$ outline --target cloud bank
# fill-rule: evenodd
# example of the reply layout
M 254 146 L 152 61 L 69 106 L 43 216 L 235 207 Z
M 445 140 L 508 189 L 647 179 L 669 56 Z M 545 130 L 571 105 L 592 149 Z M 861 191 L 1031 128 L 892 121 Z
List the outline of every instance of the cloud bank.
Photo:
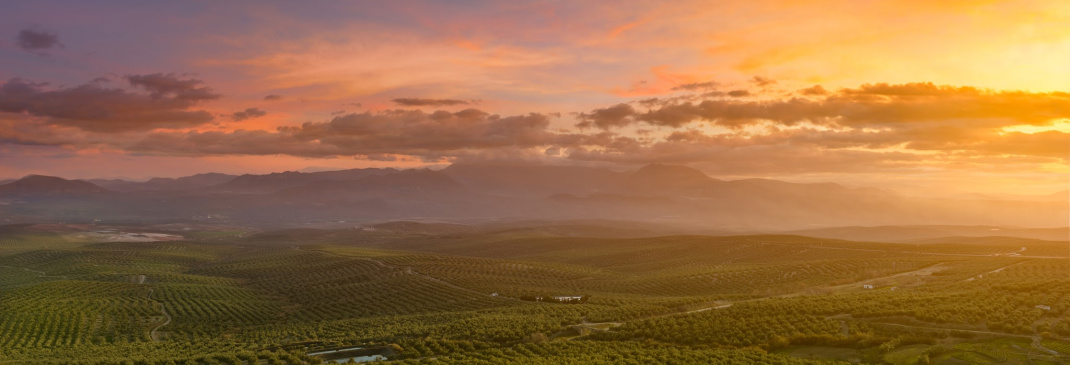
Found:
M 13 78 L 0 87 L 0 110 L 8 113 L 1 121 L 10 125 L 0 138 L 11 143 L 111 149 L 137 154 L 173 156 L 276 155 L 323 158 L 346 156 L 377 161 L 402 156 L 436 163 L 462 160 L 528 158 L 621 163 L 701 163 L 726 172 L 798 171 L 883 171 L 933 167 L 962 168 L 1008 165 L 1031 166 L 1066 162 L 1070 151 L 1070 136 L 1057 125 L 1070 118 L 1070 94 L 990 90 L 928 83 L 870 84 L 830 91 L 816 85 L 785 95 L 749 94 L 744 97 L 706 91 L 705 87 L 683 88 L 701 90 L 675 98 L 638 100 L 572 114 L 574 129 L 553 125 L 554 114 L 534 113 L 504 116 L 473 108 L 453 112 L 395 109 L 336 115 L 329 119 L 263 130 L 199 130 L 195 128 L 211 120 L 211 114 L 191 109 L 198 103 L 221 97 L 199 81 L 166 74 L 126 76 L 126 81 L 139 92 L 93 83 L 70 88 L 49 89 L 44 85 Z M 254 107 L 230 115 L 236 122 L 266 114 Z M 435 105 L 441 99 L 415 106 Z
M 0 85 L 0 112 L 25 114 L 36 118 L 31 122 L 51 125 L 72 127 L 91 132 L 109 133 L 152 130 L 162 128 L 190 128 L 213 121 L 212 115 L 205 110 L 192 110 L 201 102 L 218 99 L 220 95 L 203 86 L 200 80 L 180 78 L 170 74 L 152 74 L 148 75 L 132 75 L 124 77 L 130 85 L 145 92 L 125 88 L 109 87 L 104 79 L 77 86 L 64 88 L 49 88 L 48 84 L 13 78 Z
M 231 118 L 235 121 L 241 121 L 245 120 L 259 117 L 263 116 L 267 114 L 267 112 L 257 108 L 248 108 L 242 111 L 231 113 Z
M 447 106 L 466 105 L 471 103 L 470 101 L 454 99 L 438 99 L 416 98 L 396 98 L 391 101 L 402 106 Z

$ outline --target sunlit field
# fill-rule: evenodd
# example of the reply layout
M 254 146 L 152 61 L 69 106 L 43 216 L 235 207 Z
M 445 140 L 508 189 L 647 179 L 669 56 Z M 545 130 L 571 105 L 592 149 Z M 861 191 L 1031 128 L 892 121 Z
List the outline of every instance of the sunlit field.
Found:
M 931 363 L 1064 363 L 1070 360 L 1070 254 L 1067 243 L 1027 239 L 935 244 L 871 243 L 781 235 L 644 237 L 640 238 L 568 237 L 517 231 L 487 231 L 436 235 L 401 229 L 293 230 L 226 235 L 215 232 L 192 232 L 182 241 L 132 242 L 77 242 L 75 234 L 39 233 L 13 227 L 3 232 L 0 262 L 0 361 L 92 364 L 133 363 L 245 364 L 266 363 L 298 364 L 351 359 L 405 363 L 796 363 L 851 362 L 906 364 Z M 556 296 L 583 296 L 583 302 L 535 301 Z

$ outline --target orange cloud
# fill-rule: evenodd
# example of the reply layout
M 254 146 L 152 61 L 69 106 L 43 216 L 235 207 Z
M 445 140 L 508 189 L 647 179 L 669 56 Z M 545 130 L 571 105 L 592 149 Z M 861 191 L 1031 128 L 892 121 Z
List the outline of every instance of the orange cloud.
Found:
M 70 88 L 49 89 L 45 83 L 37 83 L 16 78 L 0 85 L 0 112 L 23 113 L 42 118 L 48 124 L 70 126 L 84 130 L 97 132 L 140 131 L 162 128 L 186 128 L 206 124 L 213 120 L 212 115 L 204 110 L 193 110 L 199 103 L 220 98 L 219 94 L 204 86 L 200 80 L 180 78 L 174 75 L 154 74 L 150 75 L 132 75 L 125 77 L 130 85 L 148 91 L 144 93 L 116 87 L 108 87 L 105 79 Z
M 614 40 L 620 36 L 623 33 L 636 27 L 647 23 L 650 19 L 643 19 L 631 22 L 615 27 L 610 31 L 608 36 L 609 40 Z
M 11 127 L 0 138 L 26 144 L 69 146 L 88 149 L 106 147 L 137 153 L 168 155 L 268 155 L 279 154 L 309 157 L 403 155 L 431 161 L 492 155 L 513 155 L 554 148 L 565 158 L 625 162 L 700 162 L 716 158 L 718 151 L 729 149 L 821 149 L 831 155 L 868 153 L 873 160 L 887 155 L 899 160 L 918 162 L 1014 156 L 1039 158 L 1038 162 L 1065 161 L 1070 154 L 1070 135 L 1058 129 L 1070 115 L 1070 94 L 987 90 L 970 87 L 943 86 L 930 83 L 890 84 L 880 83 L 838 90 L 818 97 L 738 98 L 713 93 L 697 94 L 690 98 L 643 101 L 644 112 L 625 102 L 576 115 L 580 128 L 599 127 L 595 131 L 573 132 L 552 128 L 548 114 L 531 113 L 504 117 L 475 109 L 456 111 L 389 110 L 338 115 L 325 122 L 311 122 L 269 130 L 206 131 L 135 133 L 118 129 L 105 134 L 93 130 L 71 133 L 43 123 L 19 123 L 17 118 L 7 120 Z M 636 138 L 629 130 L 639 124 L 667 128 L 667 132 Z M 1029 134 L 1015 130 L 1023 125 L 1052 126 Z

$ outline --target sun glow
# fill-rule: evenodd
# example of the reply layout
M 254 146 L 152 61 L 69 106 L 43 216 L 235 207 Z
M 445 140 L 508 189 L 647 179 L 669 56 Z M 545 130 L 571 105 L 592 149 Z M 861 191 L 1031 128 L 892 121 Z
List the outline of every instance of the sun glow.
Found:
M 1070 119 L 1061 119 L 1052 122 L 1046 125 L 1019 125 L 1004 127 L 1003 126 L 1002 131 L 1007 132 L 1017 132 L 1029 134 L 1032 134 L 1044 132 L 1055 131 L 1063 133 L 1070 133 Z

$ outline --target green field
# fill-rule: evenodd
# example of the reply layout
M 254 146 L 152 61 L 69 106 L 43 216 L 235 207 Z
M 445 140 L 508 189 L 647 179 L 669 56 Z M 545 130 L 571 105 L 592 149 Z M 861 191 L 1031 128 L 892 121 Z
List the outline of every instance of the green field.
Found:
M 538 364 L 585 363 L 623 364 L 688 363 L 792 364 L 846 362 L 906 364 L 1054 364 L 1070 362 L 1070 267 L 1066 243 L 1001 240 L 984 243 L 924 244 L 868 243 L 789 236 L 606 238 L 560 237 L 527 231 L 426 233 L 401 231 L 325 230 L 187 232 L 185 241 L 149 242 L 94 242 L 70 233 L 43 232 L 15 227 L 0 231 L 0 363 L 159 364 L 296 364 L 376 354 L 393 363 Z M 582 304 L 527 301 L 522 297 L 585 296 Z

